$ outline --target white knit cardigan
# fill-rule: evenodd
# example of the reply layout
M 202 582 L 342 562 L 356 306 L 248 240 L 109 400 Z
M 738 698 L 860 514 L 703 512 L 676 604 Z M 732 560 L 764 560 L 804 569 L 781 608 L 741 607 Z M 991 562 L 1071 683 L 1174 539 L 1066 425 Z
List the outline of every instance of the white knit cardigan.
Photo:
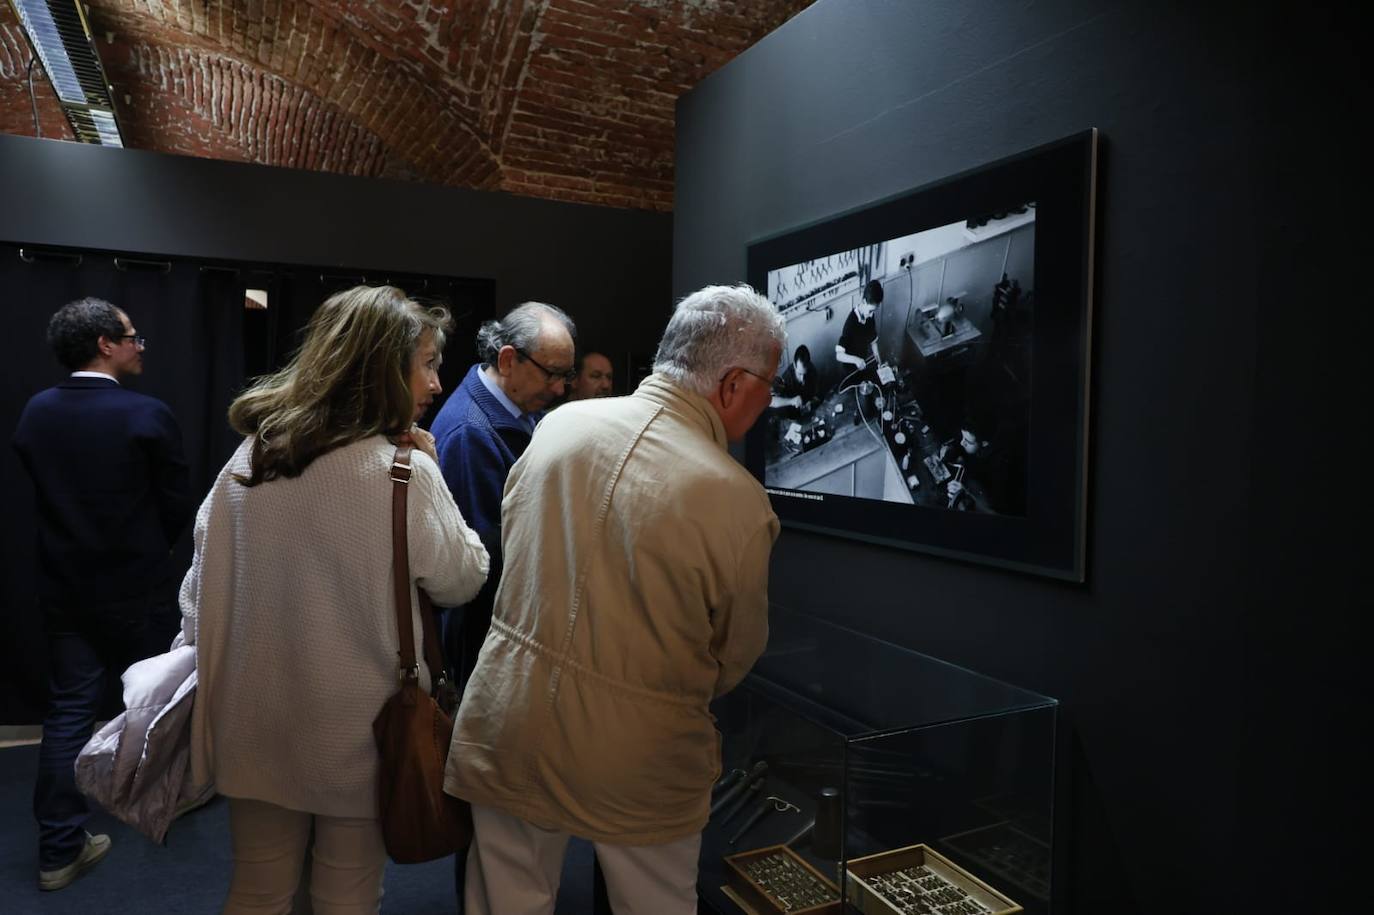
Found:
M 315 460 L 299 477 L 244 487 L 231 474 L 248 475 L 251 438 L 242 444 L 219 475 L 196 517 L 194 560 L 180 591 L 185 640 L 196 646 L 199 683 L 192 721 L 191 767 L 197 785 L 212 780 L 225 796 L 265 801 L 295 810 L 340 817 L 376 817 L 377 757 L 370 725 L 385 701 L 397 688 L 398 639 L 392 589 L 390 468 L 395 448 L 380 435 L 335 450 Z M 410 575 L 438 604 L 455 606 L 472 599 L 486 578 L 490 560 L 480 541 L 461 516 L 435 462 L 416 450 L 407 496 Z M 417 658 L 423 658 L 419 614 L 414 621 Z

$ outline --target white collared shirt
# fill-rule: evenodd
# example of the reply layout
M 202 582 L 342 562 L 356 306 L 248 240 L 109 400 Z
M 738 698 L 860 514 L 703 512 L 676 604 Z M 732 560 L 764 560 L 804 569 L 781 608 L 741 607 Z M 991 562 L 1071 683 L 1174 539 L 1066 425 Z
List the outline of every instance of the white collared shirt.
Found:
M 106 373 L 93 371 L 77 371 L 71 373 L 71 378 L 84 377 L 89 377 L 104 378 L 113 381 L 118 384 L 118 379 L 113 376 Z

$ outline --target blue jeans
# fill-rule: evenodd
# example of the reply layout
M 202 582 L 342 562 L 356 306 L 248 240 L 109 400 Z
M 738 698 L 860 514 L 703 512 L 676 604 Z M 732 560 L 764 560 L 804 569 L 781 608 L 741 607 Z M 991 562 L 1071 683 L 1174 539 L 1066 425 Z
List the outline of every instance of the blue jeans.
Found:
M 49 653 L 49 705 L 44 721 L 32 810 L 39 826 L 39 870 L 52 870 L 69 864 L 80 854 L 86 839 L 84 826 L 90 814 L 89 804 L 76 788 L 74 772 L 75 759 L 91 735 L 106 696 L 107 682 L 118 690 L 118 678 L 131 663 L 167 651 L 179 627 L 180 617 L 175 601 L 142 599 L 103 606 L 44 606 L 44 621 Z

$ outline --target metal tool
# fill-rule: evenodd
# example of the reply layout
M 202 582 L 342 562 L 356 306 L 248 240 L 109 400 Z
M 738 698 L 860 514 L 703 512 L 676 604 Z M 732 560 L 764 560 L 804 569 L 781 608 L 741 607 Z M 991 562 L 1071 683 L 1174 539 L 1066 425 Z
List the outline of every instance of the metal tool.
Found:
M 747 775 L 730 787 L 724 790 L 713 802 L 710 809 L 710 816 L 714 817 L 717 813 L 746 791 L 750 784 L 765 777 L 768 769 L 767 761 L 759 760 L 751 769 Z
M 749 783 L 747 791 L 739 796 L 735 804 L 726 811 L 719 821 L 722 828 L 742 811 L 748 807 L 750 802 L 763 788 L 765 778 L 761 777 Z
M 747 774 L 743 769 L 736 768 L 719 779 L 712 788 L 711 793 L 713 797 L 717 796 L 722 791 L 727 790 Z
M 745 834 L 762 819 L 770 813 L 777 812 L 781 813 L 791 811 L 800 812 L 800 808 L 784 799 L 774 795 L 770 795 L 765 799 L 729 840 L 729 844 L 733 845 Z

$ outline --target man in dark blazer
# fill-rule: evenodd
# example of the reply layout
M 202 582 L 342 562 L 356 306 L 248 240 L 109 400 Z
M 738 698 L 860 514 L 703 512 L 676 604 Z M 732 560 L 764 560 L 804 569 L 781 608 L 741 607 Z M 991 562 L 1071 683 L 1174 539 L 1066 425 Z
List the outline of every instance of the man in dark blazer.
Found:
M 39 885 L 42 890 L 61 889 L 104 856 L 111 842 L 107 836 L 91 836 L 83 829 L 90 809 L 74 783 L 74 760 L 90 736 L 103 702 L 105 682 L 137 660 L 167 651 L 179 625 L 171 550 L 193 509 L 179 427 L 169 408 L 159 400 L 125 389 L 119 380 L 141 374 L 144 341 L 123 311 L 104 301 L 87 297 L 64 306 L 49 321 L 48 340 L 60 362 L 73 373 L 67 380 L 32 397 L 22 414 L 12 442 L 34 484 L 38 514 L 38 594 L 49 651 L 50 690 L 34 796 L 34 813 L 39 825 Z

